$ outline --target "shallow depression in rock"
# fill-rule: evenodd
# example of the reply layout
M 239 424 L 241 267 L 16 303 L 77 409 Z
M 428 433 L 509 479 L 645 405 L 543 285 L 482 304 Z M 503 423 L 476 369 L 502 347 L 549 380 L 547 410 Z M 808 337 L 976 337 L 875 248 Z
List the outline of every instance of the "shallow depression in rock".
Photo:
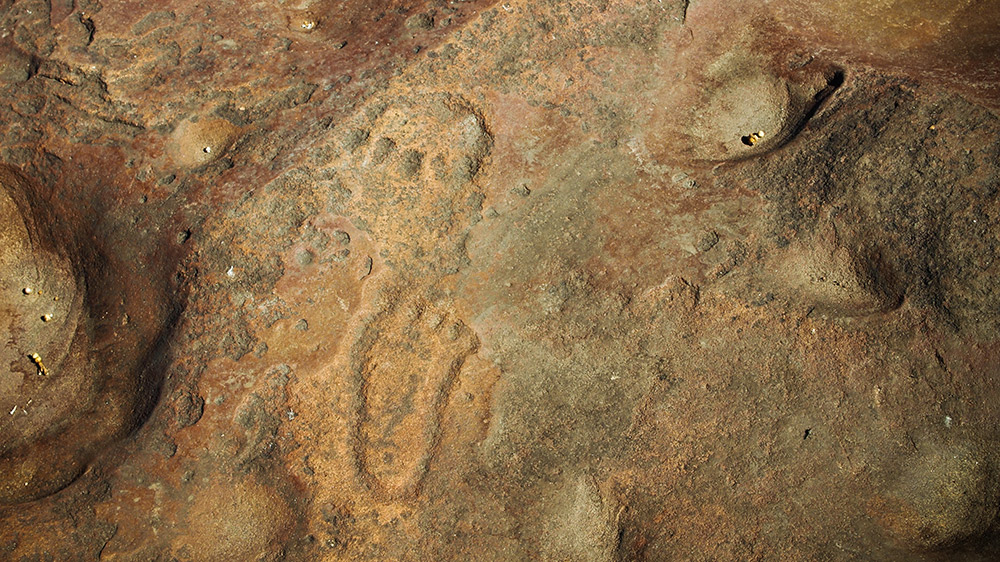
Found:
M 98 253 L 80 250 L 71 232 L 54 226 L 50 212 L 38 202 L 38 187 L 16 169 L 0 166 L 0 213 L 3 218 L 0 290 L 0 309 L 3 313 L 5 342 L 0 354 L 4 369 L 0 376 L 0 403 L 5 415 L 0 418 L 0 503 L 17 503 L 49 495 L 70 483 L 101 450 L 136 427 L 148 413 L 158 389 L 158 377 L 143 374 L 150 368 L 168 317 L 136 312 L 136 305 L 157 309 L 165 295 L 155 295 L 148 301 L 123 305 L 129 280 L 120 278 Z M 119 307 L 108 308 L 115 300 Z

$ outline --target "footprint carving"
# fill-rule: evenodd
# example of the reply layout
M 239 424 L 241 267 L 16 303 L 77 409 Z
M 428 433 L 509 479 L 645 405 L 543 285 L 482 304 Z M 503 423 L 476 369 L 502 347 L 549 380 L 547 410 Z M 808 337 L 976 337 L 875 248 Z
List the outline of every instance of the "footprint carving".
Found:
M 444 308 L 419 295 L 396 290 L 386 292 L 383 301 L 388 304 L 364 320 L 350 352 L 349 366 L 356 385 L 356 418 L 353 433 L 353 447 L 358 474 L 366 486 L 376 495 L 396 499 L 415 496 L 439 445 L 441 419 L 456 378 L 467 358 L 478 349 L 478 340 L 472 331 Z
M 364 485 L 381 499 L 401 499 L 415 496 L 439 445 L 443 413 L 457 376 L 467 358 L 478 349 L 478 340 L 472 331 L 449 311 L 449 307 L 431 297 L 428 283 L 411 280 L 440 278 L 456 272 L 467 257 L 464 245 L 469 230 L 480 218 L 482 196 L 477 195 L 476 179 L 490 152 L 493 141 L 482 115 L 462 97 L 444 93 L 424 93 L 377 99 L 333 132 L 337 137 L 331 155 L 324 158 L 351 195 L 343 213 L 376 243 L 386 271 L 397 277 L 396 281 L 377 282 L 371 289 L 378 294 L 372 312 L 362 318 L 346 361 L 354 385 L 355 415 L 350 439 L 357 472 Z

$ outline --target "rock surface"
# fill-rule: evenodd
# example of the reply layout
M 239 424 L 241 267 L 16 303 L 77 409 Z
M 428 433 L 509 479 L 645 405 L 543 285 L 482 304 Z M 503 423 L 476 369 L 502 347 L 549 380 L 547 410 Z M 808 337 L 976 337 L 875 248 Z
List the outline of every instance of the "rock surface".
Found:
M 305 1 L 196 4 L 82 0 L 0 0 L 0 307 L 5 317 L 0 396 L 0 560 L 495 560 L 995 560 L 999 555 L 1000 384 L 1000 122 L 997 12 L 970 2 L 807 2 L 629 1 Z

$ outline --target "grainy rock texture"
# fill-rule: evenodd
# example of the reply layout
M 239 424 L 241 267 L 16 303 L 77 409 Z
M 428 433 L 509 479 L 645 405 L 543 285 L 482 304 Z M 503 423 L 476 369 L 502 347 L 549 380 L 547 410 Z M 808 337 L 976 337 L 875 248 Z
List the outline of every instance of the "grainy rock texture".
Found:
M 993 2 L 636 1 L 315 1 L 185 3 L 79 0 L 0 0 L 0 329 L 0 560 L 271 561 L 996 560 L 1000 553 L 1000 133 L 1000 8 Z

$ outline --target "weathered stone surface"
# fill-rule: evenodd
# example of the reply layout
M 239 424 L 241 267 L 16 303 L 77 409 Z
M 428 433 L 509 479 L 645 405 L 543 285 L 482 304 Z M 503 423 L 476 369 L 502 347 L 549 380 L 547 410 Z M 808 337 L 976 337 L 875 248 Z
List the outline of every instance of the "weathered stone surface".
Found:
M 897 0 L 890 2 L 871 2 L 851 0 L 820 1 L 808 0 L 768 0 L 764 2 L 782 24 L 809 43 L 823 46 L 848 60 L 876 64 L 889 71 L 920 78 L 925 81 L 947 84 L 979 99 L 996 109 L 1000 104 L 1000 70 L 994 62 L 1000 53 L 1000 3 L 995 0 Z
M 1000 120 L 996 113 L 998 26 L 988 3 L 801 1 L 398 2 L 168 3 L 0 0 L 0 307 L 5 319 L 0 360 L 0 558 L 14 560 L 379 560 L 988 560 L 1000 556 L 999 522 L 1000 302 Z

